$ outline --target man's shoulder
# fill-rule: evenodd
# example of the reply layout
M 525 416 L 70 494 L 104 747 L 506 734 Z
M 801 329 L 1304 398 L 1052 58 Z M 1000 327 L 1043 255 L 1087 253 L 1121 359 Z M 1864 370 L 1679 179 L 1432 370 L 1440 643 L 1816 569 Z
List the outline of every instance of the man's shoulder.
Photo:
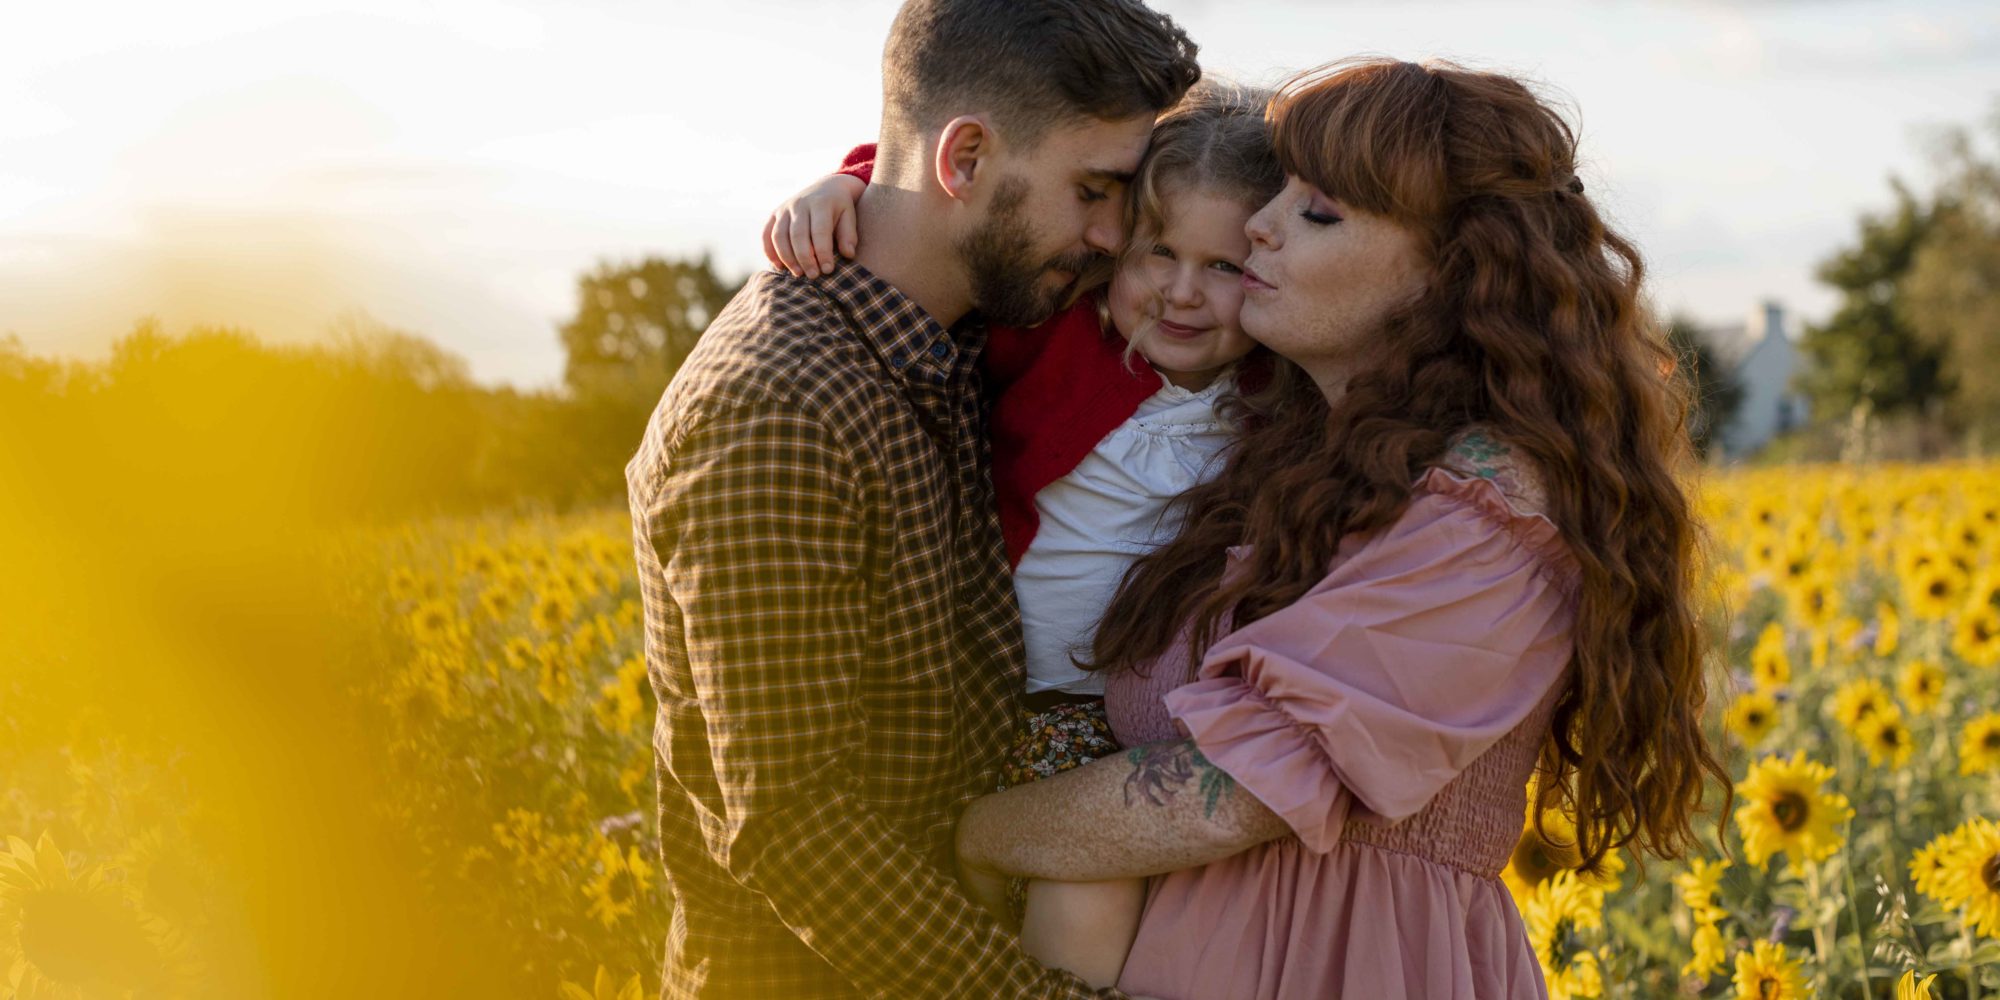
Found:
M 667 387 L 653 413 L 642 446 L 627 471 L 635 487 L 654 482 L 705 428 L 705 439 L 755 433 L 760 426 L 809 423 L 833 440 L 855 439 L 878 397 L 886 398 L 885 377 L 878 362 L 833 299 L 809 281 L 774 272 L 762 272 L 749 278 L 742 290 L 715 316 Z
M 825 379 L 866 379 L 866 354 L 848 319 L 831 298 L 809 281 L 773 271 L 755 273 L 710 323 L 670 384 L 667 393 L 698 411 L 768 400 L 776 393 L 789 395 Z

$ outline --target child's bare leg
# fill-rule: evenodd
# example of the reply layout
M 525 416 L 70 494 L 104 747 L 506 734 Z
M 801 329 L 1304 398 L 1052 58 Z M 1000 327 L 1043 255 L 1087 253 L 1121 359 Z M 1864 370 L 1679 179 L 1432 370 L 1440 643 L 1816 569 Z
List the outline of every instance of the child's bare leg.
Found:
M 1115 986 L 1137 932 L 1146 887 L 1143 878 L 1090 882 L 1031 881 L 1028 885 L 1021 939 L 1026 951 L 1043 964 L 1072 971 L 1097 988 Z

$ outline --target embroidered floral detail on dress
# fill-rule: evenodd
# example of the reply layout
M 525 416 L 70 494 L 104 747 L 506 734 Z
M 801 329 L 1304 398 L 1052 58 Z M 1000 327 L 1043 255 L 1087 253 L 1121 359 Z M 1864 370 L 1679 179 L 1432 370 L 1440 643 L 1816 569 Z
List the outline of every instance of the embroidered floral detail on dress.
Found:
M 1536 472 L 1514 453 L 1513 448 L 1483 430 L 1471 430 L 1457 437 L 1449 447 L 1442 463 L 1449 472 L 1488 480 L 1497 487 L 1517 513 L 1546 515 L 1547 495 Z

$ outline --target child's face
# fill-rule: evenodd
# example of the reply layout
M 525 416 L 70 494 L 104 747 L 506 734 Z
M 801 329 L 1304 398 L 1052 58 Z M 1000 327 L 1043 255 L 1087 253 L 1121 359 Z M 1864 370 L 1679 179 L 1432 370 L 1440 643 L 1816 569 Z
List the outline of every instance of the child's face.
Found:
M 1166 219 L 1150 246 L 1134 246 L 1109 285 L 1108 300 L 1113 326 L 1130 341 L 1137 334 L 1136 348 L 1171 384 L 1190 389 L 1205 388 L 1228 366 L 1249 353 L 1256 344 L 1242 332 L 1238 319 L 1243 296 L 1241 266 L 1251 246 L 1243 228 L 1252 212 L 1237 200 L 1196 187 L 1173 190 L 1163 195 Z

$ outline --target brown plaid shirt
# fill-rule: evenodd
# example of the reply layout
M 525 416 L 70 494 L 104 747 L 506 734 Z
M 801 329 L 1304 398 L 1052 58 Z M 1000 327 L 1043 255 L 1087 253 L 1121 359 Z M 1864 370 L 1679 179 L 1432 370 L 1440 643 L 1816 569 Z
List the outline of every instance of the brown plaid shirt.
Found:
M 953 873 L 952 827 L 963 804 L 992 787 L 1025 682 L 1018 619 L 994 506 L 976 368 L 986 335 L 975 323 L 949 333 L 900 293 L 856 264 L 814 281 L 759 273 L 712 323 L 662 398 L 627 476 L 647 628 L 645 650 L 659 708 L 654 734 L 663 859 L 674 903 L 664 962 L 663 998 L 1086 997 L 1095 995 L 1075 976 L 1042 968 L 960 891 Z

